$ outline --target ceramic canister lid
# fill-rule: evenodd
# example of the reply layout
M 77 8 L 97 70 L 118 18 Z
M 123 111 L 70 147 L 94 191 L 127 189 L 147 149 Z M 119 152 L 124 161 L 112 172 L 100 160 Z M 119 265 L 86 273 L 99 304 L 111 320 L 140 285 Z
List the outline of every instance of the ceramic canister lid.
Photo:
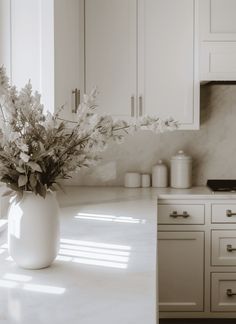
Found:
M 177 154 L 170 159 L 173 160 L 181 160 L 188 161 L 192 161 L 192 157 L 187 155 L 183 150 L 179 150 Z

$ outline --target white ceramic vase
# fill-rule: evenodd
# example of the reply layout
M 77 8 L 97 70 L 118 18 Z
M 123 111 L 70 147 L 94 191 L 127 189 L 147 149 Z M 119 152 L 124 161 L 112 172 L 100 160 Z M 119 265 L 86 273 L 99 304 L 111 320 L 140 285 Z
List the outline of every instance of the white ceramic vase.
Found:
M 59 217 L 59 209 L 55 193 L 48 192 L 45 199 L 31 192 L 24 192 L 23 197 L 18 203 L 14 199 L 10 205 L 8 215 L 8 245 L 9 253 L 18 266 L 27 269 L 40 269 L 50 266 L 58 254 L 60 234 Z

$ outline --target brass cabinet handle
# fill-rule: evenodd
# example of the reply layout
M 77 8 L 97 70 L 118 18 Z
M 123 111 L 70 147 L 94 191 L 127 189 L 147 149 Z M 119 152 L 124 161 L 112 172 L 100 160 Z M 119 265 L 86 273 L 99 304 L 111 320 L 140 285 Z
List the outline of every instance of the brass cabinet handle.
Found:
M 236 248 L 233 248 L 232 245 L 228 244 L 230 245 L 227 245 L 227 251 L 230 252 L 236 251 Z
M 227 289 L 226 293 L 228 297 L 231 297 L 236 296 L 236 293 L 233 292 L 232 289 Z
M 72 91 L 72 95 L 73 93 L 75 98 L 74 105 L 74 110 L 73 108 L 72 113 L 77 113 L 79 105 L 80 105 L 80 89 L 79 91 L 76 87 L 76 89 Z
M 135 98 L 133 95 L 131 98 L 131 117 L 135 117 Z
M 176 218 L 181 217 L 186 218 L 190 217 L 190 213 L 189 215 L 188 212 L 185 211 L 184 210 L 182 214 L 178 214 L 178 212 L 177 211 L 173 211 L 169 216 L 173 218 Z
M 228 218 L 229 217 L 236 216 L 236 213 L 232 212 L 232 210 L 226 210 L 226 214 Z
M 142 96 L 139 96 L 139 116 L 140 118 L 143 114 L 143 100 Z

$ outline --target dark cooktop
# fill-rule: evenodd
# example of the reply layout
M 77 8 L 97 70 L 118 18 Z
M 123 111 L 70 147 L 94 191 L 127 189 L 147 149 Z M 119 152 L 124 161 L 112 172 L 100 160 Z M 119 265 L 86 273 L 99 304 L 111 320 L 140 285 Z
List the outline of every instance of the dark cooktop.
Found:
M 236 192 L 236 180 L 209 180 L 207 181 L 207 185 L 212 191 L 229 192 Z

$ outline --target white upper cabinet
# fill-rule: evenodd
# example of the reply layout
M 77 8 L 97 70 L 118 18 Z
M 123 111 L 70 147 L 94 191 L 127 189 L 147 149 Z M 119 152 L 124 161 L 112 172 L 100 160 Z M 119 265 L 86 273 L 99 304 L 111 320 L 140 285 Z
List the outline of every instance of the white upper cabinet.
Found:
M 200 36 L 201 40 L 208 41 L 236 41 L 236 0 L 200 0 Z
M 99 106 L 99 110 L 104 114 L 109 114 L 119 118 L 134 117 L 136 106 L 136 86 L 137 70 L 136 41 L 137 37 L 136 22 L 136 17 L 137 7 L 136 0 L 85 0 L 85 90 L 88 94 L 95 86 L 98 87 L 99 95 L 97 99 Z
M 41 75 L 43 102 L 48 110 L 54 111 L 64 105 L 64 108 L 61 114 L 63 118 L 73 120 L 74 117 L 73 110 L 75 110 L 75 101 L 79 104 L 79 92 L 73 95 L 74 89 L 83 90 L 83 59 L 80 55 L 79 47 L 83 42 L 83 33 L 80 33 L 81 29 L 79 25 L 83 26 L 82 9 L 79 0 L 40 0 L 41 4 L 41 44 L 40 48 L 41 54 Z
M 72 112 L 79 103 L 79 91 L 88 93 L 97 85 L 100 94 L 97 99 L 101 113 L 110 114 L 114 117 L 126 119 L 142 117 L 146 114 L 163 118 L 172 117 L 180 122 L 182 129 L 199 129 L 199 89 L 198 66 L 198 39 L 197 35 L 198 11 L 198 0 L 34 0 L 0 0 L 0 8 L 9 8 L 4 15 L 0 12 L 0 24 L 5 35 L 0 30 L 0 41 L 7 45 L 6 39 L 12 40 L 7 49 L 0 48 L 0 58 L 7 66 L 13 82 L 21 86 L 31 78 L 34 89 L 38 89 L 42 94 L 42 99 L 46 109 L 53 111 L 64 105 L 64 118 L 72 119 L 76 116 Z M 220 1 L 214 0 L 219 5 L 214 8 L 214 31 L 223 28 L 225 33 L 232 34 L 234 21 L 231 14 L 228 25 L 217 24 L 217 17 L 221 14 Z M 227 64 L 234 64 L 232 52 L 227 56 L 228 60 L 222 61 L 220 56 L 223 52 L 219 52 L 210 63 L 217 68 L 227 68 Z M 234 1 L 223 0 L 232 5 L 230 12 L 234 10 Z M 77 95 L 72 93 L 76 89 L 78 90 Z M 9 29 L 8 21 L 12 21 Z M 202 60 L 202 68 L 206 61 Z M 209 5 L 209 0 L 204 0 Z M 203 1 L 199 5 L 203 6 Z
M 73 113 L 78 107 L 80 100 L 80 93 L 83 92 L 83 58 L 80 54 L 80 48 L 83 44 L 83 32 L 81 32 L 81 26 L 83 26 L 83 9 L 80 4 L 80 1 L 76 0 L 54 0 L 54 95 L 54 107 L 58 108 L 64 105 L 64 117 L 68 119 L 73 120 L 75 114 Z M 47 32 L 45 31 L 45 36 Z
M 171 116 L 180 122 L 182 128 L 187 129 L 199 128 L 199 84 L 195 67 L 195 23 L 196 7 L 195 0 L 85 0 L 85 89 L 88 93 L 94 86 L 98 86 L 100 93 L 98 100 L 101 111 L 117 117 L 140 117 L 146 114 L 167 118 Z
M 139 107 L 140 115 L 144 114 L 155 115 L 165 118 L 171 116 L 180 121 L 183 128 L 198 128 L 199 124 L 199 104 L 198 100 L 199 96 L 199 84 L 196 74 L 194 57 L 195 51 L 195 19 L 196 9 L 194 0 L 139 0 L 139 43 L 138 41 L 139 49 L 138 55 L 139 59 L 139 69 L 138 90 L 139 104 L 144 107 Z
M 201 81 L 221 80 L 226 81 L 236 80 L 236 0 L 199 0 L 199 15 L 200 37 L 200 77 Z
M 42 102 L 47 110 L 53 112 L 64 105 L 64 109 L 62 116 L 68 119 L 73 119 L 72 111 L 75 107 L 75 97 L 71 92 L 77 88 L 81 90 L 83 83 L 83 62 L 79 52 L 80 45 L 83 40 L 83 33 L 80 26 L 83 20 L 81 17 L 82 13 L 79 0 L 0 0 L 0 64 L 4 64 L 7 68 L 7 71 L 12 83 L 21 89 L 30 79 L 34 90 L 38 90 L 42 95 Z

